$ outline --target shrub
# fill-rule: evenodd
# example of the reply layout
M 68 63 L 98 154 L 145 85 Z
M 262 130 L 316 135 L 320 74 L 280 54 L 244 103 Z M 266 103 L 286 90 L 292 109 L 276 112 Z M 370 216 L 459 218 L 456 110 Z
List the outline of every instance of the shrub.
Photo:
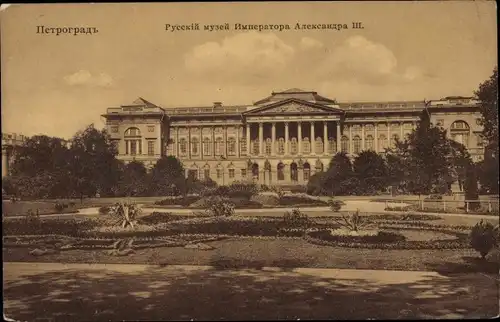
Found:
M 283 217 L 283 222 L 286 228 L 307 228 L 311 226 L 312 222 L 307 215 L 299 210 L 300 209 L 295 208 L 290 212 L 286 211 Z
M 110 213 L 111 207 L 107 206 L 101 206 L 99 209 L 99 214 L 102 215 L 106 215 Z
M 339 212 L 341 208 L 344 203 L 342 201 L 338 200 L 329 200 L 328 204 L 329 204 L 330 209 L 334 212 Z
M 279 205 L 279 198 L 275 193 L 267 192 L 261 192 L 256 195 L 252 196 L 250 200 L 258 203 L 265 206 L 275 206 Z
M 63 211 L 65 207 L 64 207 L 65 205 L 62 203 L 56 202 L 54 206 L 54 208 L 58 213 L 59 211 L 59 213 Z M 65 206 L 67 207 L 67 205 Z
M 238 181 L 234 182 L 228 187 L 228 191 L 227 196 L 234 198 L 244 198 L 249 199 L 256 194 L 257 194 L 258 190 L 257 186 L 255 184 L 251 183 L 237 182 Z
M 470 241 L 472 248 L 479 252 L 482 258 L 484 259 L 486 255 L 490 252 L 492 248 L 498 244 L 498 227 L 495 227 L 490 223 L 482 220 L 474 226 L 471 230 L 470 235 Z
M 120 203 L 111 208 L 109 212 L 110 214 L 121 222 L 124 229 L 128 224 L 134 229 L 134 223 L 136 219 L 142 212 L 141 208 L 136 204 L 133 203 L 129 204 L 124 203 Z
M 165 206 L 174 205 L 182 206 L 186 207 L 199 200 L 200 200 L 200 196 L 182 196 L 184 197 L 172 198 L 168 198 L 158 201 L 157 201 L 153 204 L 157 205 L 161 205 Z
M 323 201 L 306 196 L 289 195 L 287 196 L 282 196 L 279 200 L 280 205 L 297 206 L 299 205 L 304 206 L 323 206 L 327 205 L 327 203 Z
M 226 199 L 218 197 L 214 197 L 216 198 L 213 198 L 211 203 L 208 209 L 207 208 L 207 213 L 213 216 L 218 217 L 228 217 L 234 215 L 234 211 L 235 207 L 234 203 L 233 203 Z

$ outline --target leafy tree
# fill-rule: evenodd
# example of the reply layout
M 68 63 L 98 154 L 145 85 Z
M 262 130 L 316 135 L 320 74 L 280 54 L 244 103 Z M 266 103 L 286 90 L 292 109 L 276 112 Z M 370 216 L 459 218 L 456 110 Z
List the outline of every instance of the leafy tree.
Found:
M 147 170 L 143 163 L 138 161 L 132 161 L 123 167 L 121 177 L 118 186 L 119 195 L 126 196 L 142 196 L 146 194 L 148 189 L 148 175 Z
M 161 196 L 166 195 L 177 195 L 181 193 L 186 194 L 187 190 L 184 167 L 180 161 L 173 156 L 164 156 L 158 160 L 151 172 L 149 191 L 151 195 Z
M 428 119 L 424 119 L 410 135 L 402 142 L 397 142 L 395 148 L 388 151 L 391 156 L 390 167 L 396 167 L 402 176 L 401 180 L 404 184 L 409 192 L 419 194 L 428 194 L 434 192 L 441 192 L 443 187 L 447 189 L 449 184 L 449 178 L 453 177 L 453 166 L 452 149 L 449 138 L 447 139 L 445 130 L 431 125 Z
M 495 67 L 491 76 L 488 80 L 479 85 L 479 89 L 474 93 L 480 102 L 480 111 L 482 115 L 481 122 L 483 129 L 482 135 L 487 142 L 485 149 L 484 160 L 482 163 L 482 170 L 480 174 L 480 180 L 482 187 L 491 193 L 498 193 L 499 189 L 499 179 L 498 164 L 499 166 L 498 133 L 498 68 Z
M 467 167 L 466 171 L 466 179 L 464 189 L 465 187 L 465 201 L 478 201 L 479 199 L 478 188 L 477 184 L 476 167 L 472 164 Z M 480 202 L 469 202 L 469 210 L 477 210 L 480 206 Z
M 373 151 L 363 151 L 354 159 L 353 166 L 353 170 L 355 177 L 357 177 L 360 183 L 360 192 L 365 193 L 373 193 L 381 190 L 386 186 L 387 178 L 387 168 L 383 159 L 380 155 Z
M 332 195 L 338 195 L 347 194 L 351 192 L 354 184 L 353 179 L 354 174 L 353 171 L 351 161 L 345 153 L 341 152 L 335 155 L 331 160 L 323 182 L 323 190 L 327 191 Z
M 119 179 L 119 164 L 115 158 L 117 152 L 116 148 L 112 143 L 109 136 L 105 130 L 99 131 L 91 124 L 84 130 L 76 133 L 71 142 L 70 152 L 71 152 L 70 169 L 73 179 L 72 186 L 75 193 L 81 198 L 85 196 L 93 196 L 97 193 L 104 195 L 111 195 L 114 186 L 116 186 Z
M 324 172 L 317 172 L 309 178 L 306 189 L 307 194 L 314 195 L 319 195 L 323 194 L 324 188 L 323 190 L 324 182 L 324 181 L 326 177 L 326 173 Z

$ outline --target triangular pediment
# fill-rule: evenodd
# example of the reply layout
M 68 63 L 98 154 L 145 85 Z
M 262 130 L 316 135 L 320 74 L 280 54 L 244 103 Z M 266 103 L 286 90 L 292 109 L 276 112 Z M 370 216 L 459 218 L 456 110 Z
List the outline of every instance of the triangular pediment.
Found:
M 250 110 L 245 113 L 247 115 L 265 115 L 274 114 L 278 115 L 289 114 L 342 114 L 345 112 L 338 108 L 323 105 L 292 98 L 270 104 L 254 109 Z

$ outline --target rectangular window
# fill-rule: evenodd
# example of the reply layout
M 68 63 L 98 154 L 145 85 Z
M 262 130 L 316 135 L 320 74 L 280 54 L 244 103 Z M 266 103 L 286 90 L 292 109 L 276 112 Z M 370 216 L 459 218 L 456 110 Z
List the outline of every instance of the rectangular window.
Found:
M 247 169 L 241 169 L 241 176 L 242 178 L 246 178 L 247 174 Z
M 222 169 L 218 169 L 216 170 L 217 174 L 217 178 L 220 179 L 222 178 Z
M 228 172 L 229 178 L 234 178 L 235 176 L 235 169 L 229 169 Z
M 155 128 L 154 126 L 148 126 L 148 132 L 154 132 Z
M 133 140 L 129 141 L 130 143 L 130 154 L 132 155 L 136 155 L 137 153 L 137 141 Z
M 148 141 L 148 155 L 154 155 L 154 146 L 155 142 L 153 141 Z
M 126 140 L 125 143 L 126 150 L 125 153 L 127 156 L 129 153 L 129 142 L 131 141 Z

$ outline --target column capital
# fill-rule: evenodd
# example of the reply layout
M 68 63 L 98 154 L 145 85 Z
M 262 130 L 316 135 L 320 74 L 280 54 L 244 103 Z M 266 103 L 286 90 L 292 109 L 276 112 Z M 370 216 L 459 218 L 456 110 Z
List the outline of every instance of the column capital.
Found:
M 283 122 L 286 127 L 290 126 L 289 125 L 289 122 L 287 121 L 285 122 Z

